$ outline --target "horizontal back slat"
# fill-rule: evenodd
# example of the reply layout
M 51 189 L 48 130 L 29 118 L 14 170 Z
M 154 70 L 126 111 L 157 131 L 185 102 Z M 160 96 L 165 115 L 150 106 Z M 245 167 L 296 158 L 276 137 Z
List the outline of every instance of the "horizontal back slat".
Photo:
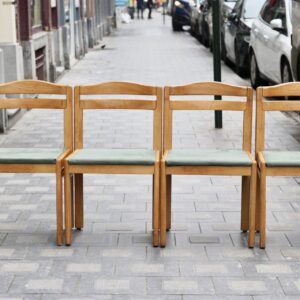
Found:
M 93 85 L 90 85 L 80 86 L 80 94 L 83 95 L 87 95 L 108 94 L 113 95 L 111 94 L 120 95 L 152 95 L 156 94 L 156 87 L 142 85 L 134 83 L 124 82 L 109 82 L 105 83 L 101 83 Z
M 17 81 L 6 83 L 0 84 L 0 94 L 51 94 L 62 95 L 66 94 L 67 89 L 68 88 L 64 85 L 55 84 L 43 81 L 33 80 L 19 80 L 21 81 Z
M 170 101 L 170 109 L 175 110 L 220 110 L 239 111 L 244 111 L 246 108 L 246 103 L 244 102 L 230 101 L 218 101 L 213 100 L 209 101 Z
M 268 87 L 263 87 L 262 92 L 262 96 L 267 97 L 272 97 L 276 96 L 280 97 L 289 96 L 299 96 L 300 98 L 300 83 L 298 82 L 292 82 L 288 83 L 280 84 L 279 85 Z
M 188 85 L 180 86 L 176 86 L 168 87 L 169 89 L 169 94 L 170 96 L 175 95 L 212 95 L 235 96 L 246 96 L 247 94 L 247 87 L 241 87 L 218 82 L 201 82 L 199 83 L 193 83 Z
M 52 99 L 32 98 L 31 99 L 25 98 L 19 98 L 17 99 L 0 99 L 0 109 L 15 109 L 19 108 L 34 109 L 48 109 L 46 108 L 53 109 L 64 109 L 68 106 L 66 100 L 57 99 L 57 100 Z
M 80 103 L 80 108 L 83 109 L 138 109 L 151 110 L 155 110 L 157 105 L 157 101 L 137 100 L 96 100 L 91 99 L 87 100 L 81 100 Z
M 268 111 L 300 111 L 300 102 L 298 101 L 263 101 L 262 107 L 263 105 L 263 110 Z

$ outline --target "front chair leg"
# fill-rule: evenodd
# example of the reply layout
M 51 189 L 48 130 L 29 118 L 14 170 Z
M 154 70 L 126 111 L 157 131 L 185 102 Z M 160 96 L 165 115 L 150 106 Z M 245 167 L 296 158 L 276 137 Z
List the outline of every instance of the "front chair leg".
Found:
M 257 174 L 257 164 L 253 163 L 251 170 L 251 177 L 250 192 L 249 211 L 249 227 L 248 246 L 249 248 L 253 248 L 255 244 L 255 223 L 256 203 L 256 194 Z
M 155 169 L 153 179 L 153 220 L 152 222 L 153 226 L 153 231 L 152 242 L 154 247 L 157 247 L 159 244 L 159 215 L 160 207 L 159 209 L 160 187 L 160 181 L 159 166 L 159 162 L 155 162 Z
M 63 241 L 63 214 L 62 195 L 62 168 L 61 161 L 58 161 L 56 167 L 56 212 L 57 228 L 57 232 L 56 241 L 58 246 L 62 245 Z
M 167 214 L 166 227 L 166 228 L 168 232 L 171 228 L 171 210 L 172 188 L 172 179 L 171 175 L 166 175 L 166 216 Z
M 84 224 L 84 211 L 83 192 L 83 174 L 74 174 L 75 192 L 75 227 L 79 230 L 81 230 L 83 228 Z
M 166 177 L 165 166 L 165 162 L 161 162 L 161 179 L 160 192 L 161 190 L 160 199 L 160 245 L 161 247 L 165 247 L 166 243 Z
M 260 231 L 260 248 L 264 249 L 265 248 L 266 240 L 266 169 L 265 165 L 262 164 L 260 176 L 259 188 L 260 190 L 260 211 L 259 215 Z
M 242 176 L 242 186 L 241 205 L 241 229 L 243 232 L 247 232 L 249 229 L 249 205 L 250 189 L 251 177 L 247 176 Z
M 72 233 L 72 212 L 71 193 L 71 178 L 69 172 L 69 168 L 68 163 L 66 160 L 64 169 L 65 173 L 64 187 L 65 199 L 64 198 L 65 204 L 65 243 L 68 247 L 69 246 L 71 245 Z

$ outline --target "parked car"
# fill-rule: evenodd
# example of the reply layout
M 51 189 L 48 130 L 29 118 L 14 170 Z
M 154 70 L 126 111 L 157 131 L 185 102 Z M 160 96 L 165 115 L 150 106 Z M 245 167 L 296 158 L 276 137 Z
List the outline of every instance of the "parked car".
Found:
M 224 42 L 223 55 L 225 60 L 229 60 L 235 64 L 236 71 L 239 75 L 243 75 L 247 72 L 249 68 L 248 53 L 251 29 L 254 19 L 256 19 L 263 4 L 264 4 L 265 0 L 238 0 L 235 5 L 232 11 L 228 16 L 227 20 L 224 26 Z
M 204 46 L 208 47 L 211 45 L 212 37 L 212 0 L 205 0 L 201 3 L 200 8 L 200 13 L 198 18 L 198 22 L 199 28 L 198 26 L 199 36 L 201 41 Z
M 250 50 L 249 54 L 250 58 L 250 78 L 252 87 L 255 88 L 263 83 L 263 79 L 275 84 L 293 81 L 293 78 L 291 68 L 291 35 L 292 31 L 291 16 L 291 0 L 268 0 L 264 4 L 259 16 L 253 23 L 250 41 Z
M 193 0 L 173 0 L 172 9 L 172 27 L 174 31 L 178 31 L 182 30 L 182 26 L 186 25 L 190 26 L 191 11 L 191 6 L 195 5 Z
M 191 34 L 198 38 L 199 38 L 200 34 L 199 29 L 199 19 L 201 19 L 200 15 L 202 14 L 202 10 L 201 9 L 205 0 L 196 0 L 195 5 L 191 7 L 191 17 L 190 22 L 191 30 Z
M 300 0 L 293 0 L 292 3 L 292 45 L 291 60 L 291 64 L 294 78 L 296 81 L 300 81 Z

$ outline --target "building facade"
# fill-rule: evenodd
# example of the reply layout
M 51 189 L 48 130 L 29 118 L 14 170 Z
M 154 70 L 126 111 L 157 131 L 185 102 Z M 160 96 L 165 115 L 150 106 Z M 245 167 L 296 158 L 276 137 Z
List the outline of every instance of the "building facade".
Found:
M 115 7 L 114 0 L 8 0 L 0 0 L 0 81 L 6 82 L 15 80 L 26 79 L 37 79 L 55 82 L 58 76 L 66 69 L 70 69 L 77 60 L 83 57 L 88 50 L 101 42 L 104 36 L 109 34 L 113 25 L 113 20 L 115 13 Z M 0 131 L 4 131 L 9 125 L 9 117 L 16 112 L 8 111 L 2 111 L 0 114 Z

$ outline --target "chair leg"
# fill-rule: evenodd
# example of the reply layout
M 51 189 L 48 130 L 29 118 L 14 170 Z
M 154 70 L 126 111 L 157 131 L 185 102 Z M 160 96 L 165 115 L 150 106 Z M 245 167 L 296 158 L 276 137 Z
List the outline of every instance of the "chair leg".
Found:
M 161 165 L 161 174 L 160 193 L 161 191 L 160 198 L 160 245 L 161 247 L 165 247 L 166 243 L 166 181 L 165 162 L 162 162 Z
M 260 184 L 260 211 L 259 215 L 260 223 L 260 248 L 264 249 L 265 248 L 266 240 L 266 170 L 265 165 L 262 165 L 261 170 L 259 186 Z
M 74 205 L 75 201 L 74 188 L 74 174 L 70 174 L 71 192 L 71 206 L 72 216 L 71 214 L 72 220 L 71 219 L 72 228 L 76 227 L 75 226 L 75 218 L 74 209 L 75 203 Z
M 256 216 L 255 218 L 256 222 L 255 229 L 256 227 L 256 232 L 259 232 L 260 230 L 260 175 L 261 177 L 260 172 L 258 169 L 257 176 L 256 194 Z
M 57 229 L 57 234 L 56 241 L 58 246 L 62 245 L 63 241 L 63 214 L 62 195 L 62 170 L 61 161 L 58 161 L 56 167 L 56 209 Z
M 160 201 L 159 203 L 160 193 L 160 181 L 159 166 L 159 162 L 155 163 L 155 170 L 153 184 L 153 222 L 152 220 L 153 227 L 153 231 L 152 242 L 154 247 L 157 247 L 159 244 L 159 211 L 160 211 L 159 207 Z
M 83 195 L 83 174 L 74 174 L 75 190 L 75 227 L 79 230 L 81 230 L 83 228 L 84 224 L 84 214 Z
M 255 162 L 252 166 L 251 171 L 251 177 L 249 195 L 250 196 L 249 203 L 249 227 L 248 246 L 249 248 L 253 248 L 255 244 L 255 223 L 256 203 L 256 194 L 257 174 L 257 165 Z
M 249 209 L 250 187 L 251 177 L 247 176 L 242 176 L 242 182 L 241 209 L 241 229 L 243 232 L 247 232 L 249 229 Z
M 166 213 L 167 217 L 166 224 L 166 229 L 168 232 L 171 228 L 171 205 L 172 187 L 172 179 L 171 175 L 167 175 L 166 178 Z
M 69 163 L 65 162 L 65 168 L 64 166 L 65 176 L 64 184 L 65 200 L 64 198 L 65 204 L 65 242 L 67 246 L 71 246 L 72 232 L 72 212 L 71 193 L 71 177 L 70 177 L 68 164 Z

